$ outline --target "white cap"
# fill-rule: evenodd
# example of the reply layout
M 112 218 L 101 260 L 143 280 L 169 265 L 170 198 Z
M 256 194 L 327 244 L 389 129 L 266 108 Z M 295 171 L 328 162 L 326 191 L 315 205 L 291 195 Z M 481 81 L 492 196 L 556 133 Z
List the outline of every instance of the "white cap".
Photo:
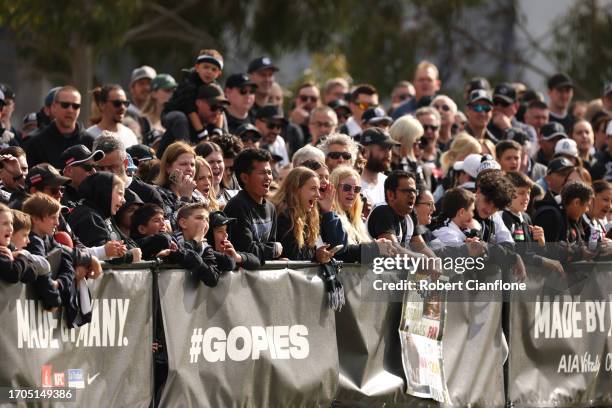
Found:
M 477 170 L 477 172 L 479 175 L 482 171 L 490 169 L 498 170 L 502 170 L 500 165 L 497 161 L 493 160 L 486 160 L 481 163 L 480 164 Z
M 151 80 L 157 76 L 156 70 L 149 66 L 143 65 L 143 66 L 136 68 L 132 71 L 130 83 L 131 84 L 141 79 L 146 78 L 151 79 Z
M 612 136 L 612 120 L 608 122 L 606 129 L 606 135 L 611 136 Z
M 454 162 L 453 169 L 457 171 L 463 171 L 475 179 L 478 175 L 478 169 L 481 163 L 483 155 L 478 154 L 470 154 L 462 161 Z
M 577 144 L 575 140 L 567 138 L 565 138 L 558 141 L 555 146 L 554 153 L 555 155 L 559 154 L 563 154 L 568 155 L 574 157 L 578 157 L 578 153 Z

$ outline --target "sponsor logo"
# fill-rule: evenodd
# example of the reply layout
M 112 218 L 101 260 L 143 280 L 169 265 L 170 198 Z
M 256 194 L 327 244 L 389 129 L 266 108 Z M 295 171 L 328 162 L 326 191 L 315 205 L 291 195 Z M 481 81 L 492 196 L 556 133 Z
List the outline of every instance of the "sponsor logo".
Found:
M 53 387 L 52 376 L 52 365 L 43 365 L 42 368 L 42 387 Z
M 69 369 L 67 370 L 68 378 L 68 387 L 70 388 L 74 388 L 81 389 L 85 388 L 85 383 L 83 371 L 82 369 Z
M 65 376 L 64 372 L 55 372 L 53 376 L 54 382 L 54 386 L 57 387 L 65 387 Z
M 87 380 L 87 385 L 90 385 L 100 374 L 100 372 L 97 373 L 90 377 L 88 373 Z

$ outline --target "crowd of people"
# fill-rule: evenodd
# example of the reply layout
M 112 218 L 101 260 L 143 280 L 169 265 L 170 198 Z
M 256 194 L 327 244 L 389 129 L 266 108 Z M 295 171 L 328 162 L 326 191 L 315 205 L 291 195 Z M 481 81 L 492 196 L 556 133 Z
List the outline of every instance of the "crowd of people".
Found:
M 274 81 L 278 69 L 267 56 L 252 60 L 244 72 L 227 75 L 222 88 L 223 58 L 219 51 L 202 49 L 180 82 L 145 65 L 133 70 L 128 91 L 116 84 L 105 84 L 92 90 L 93 102 L 87 124 L 80 123 L 81 93 L 70 85 L 50 89 L 39 112 L 28 114 L 18 126 L 12 117 L 17 97 L 7 85 L 0 86 L 0 233 L 0 276 L 4 281 L 31 283 L 48 310 L 64 305 L 70 326 L 86 323 L 88 313 L 78 303 L 83 281 L 101 276 L 100 261 L 122 264 L 158 259 L 182 266 L 207 285 L 215 286 L 221 274 L 241 267 L 252 271 L 275 259 L 304 260 L 325 264 L 338 260 L 361 263 L 365 254 L 395 254 L 399 247 L 415 255 L 435 257 L 450 250 L 470 256 L 487 255 L 492 264 L 509 266 L 517 279 L 526 279 L 525 264 L 541 266 L 563 274 L 565 263 L 607 256 L 612 205 L 612 83 L 605 84 L 601 98 L 591 101 L 573 100 L 574 82 L 562 72 L 548 78 L 546 95 L 521 83 L 501 83 L 492 88 L 484 77 L 468 80 L 461 101 L 443 94 L 437 66 L 425 60 L 417 65 L 412 82 L 400 81 L 391 93 L 391 105 L 385 111 L 374 84 L 351 84 L 344 78 L 329 79 L 323 86 L 308 81 L 298 87 L 285 115 L 283 88 Z

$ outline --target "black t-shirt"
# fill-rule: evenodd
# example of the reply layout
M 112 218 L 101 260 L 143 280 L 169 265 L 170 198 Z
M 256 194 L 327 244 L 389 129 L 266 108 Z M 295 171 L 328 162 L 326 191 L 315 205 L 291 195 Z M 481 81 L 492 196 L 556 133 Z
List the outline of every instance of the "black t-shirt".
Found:
M 560 117 L 556 115 L 552 112 L 550 112 L 549 115 L 549 121 L 551 122 L 555 122 L 559 123 L 564 126 L 565 131 L 569 134 L 571 130 L 573 123 L 573 118 L 570 114 L 569 111 L 564 117 Z
M 234 117 L 230 113 L 226 111 L 225 114 L 227 122 L 228 129 L 230 134 L 234 134 L 235 135 L 238 128 L 243 125 L 249 123 L 254 124 L 254 120 L 252 120 L 252 118 L 250 114 L 248 114 L 246 118 L 242 119 Z
M 399 215 L 388 205 L 380 205 L 373 209 L 368 219 L 367 224 L 368 231 L 371 237 L 375 239 L 383 234 L 390 233 L 394 234 L 401 246 L 406 247 L 408 246 L 412 237 L 421 235 L 417 227 L 418 225 L 414 211 L 407 216 L 403 217 Z

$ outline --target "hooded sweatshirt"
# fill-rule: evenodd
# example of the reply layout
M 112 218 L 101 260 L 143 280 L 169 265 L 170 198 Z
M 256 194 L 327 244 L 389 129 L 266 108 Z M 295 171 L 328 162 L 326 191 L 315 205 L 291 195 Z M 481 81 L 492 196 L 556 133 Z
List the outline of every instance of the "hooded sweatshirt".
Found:
M 100 172 L 87 177 L 81 184 L 78 191 L 84 202 L 70 213 L 68 221 L 74 232 L 86 246 L 90 247 L 95 246 L 100 246 L 111 240 L 123 240 L 129 249 L 136 247 L 136 244 L 128 237 L 124 235 L 116 225 L 112 217 L 111 210 L 112 190 L 114 174 L 106 172 Z M 128 252 L 124 257 L 114 259 L 110 263 L 131 263 L 133 260 L 132 254 Z

